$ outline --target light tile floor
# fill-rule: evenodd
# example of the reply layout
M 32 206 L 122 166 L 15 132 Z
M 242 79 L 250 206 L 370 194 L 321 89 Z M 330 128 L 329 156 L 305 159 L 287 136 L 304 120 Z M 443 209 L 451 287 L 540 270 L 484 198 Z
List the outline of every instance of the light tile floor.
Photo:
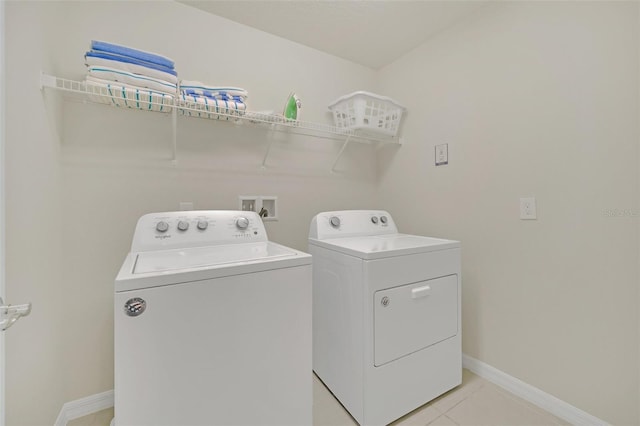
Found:
M 393 426 L 448 426 L 454 425 L 519 426 L 539 426 L 568 425 L 568 423 L 464 369 L 463 374 L 463 381 L 462 385 L 431 401 L 392 423 Z M 347 412 L 337 401 L 321 381 L 314 376 L 314 402 L 313 423 L 317 426 L 352 426 L 357 424 Z
M 568 423 L 531 404 L 466 370 L 463 370 L 463 384 L 392 423 L 393 426 L 450 426 L 454 425 L 517 426 L 541 426 L 568 425 Z M 313 425 L 318 426 L 353 426 L 358 425 L 319 379 L 314 374 L 313 391 Z M 108 426 L 113 414 L 113 408 L 70 421 L 67 426 Z
M 108 409 L 103 410 L 96 413 L 72 420 L 67 423 L 67 426 L 109 426 L 112 419 L 114 415 L 114 411 L 113 407 Z

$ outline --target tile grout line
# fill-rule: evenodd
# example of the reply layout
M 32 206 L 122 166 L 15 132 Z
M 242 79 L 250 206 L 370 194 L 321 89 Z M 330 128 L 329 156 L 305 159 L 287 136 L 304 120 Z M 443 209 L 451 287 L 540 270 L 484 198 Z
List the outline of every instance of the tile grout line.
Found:
M 443 413 L 435 419 L 428 423 L 427 424 L 426 426 L 432 425 L 437 421 L 443 417 L 450 421 L 452 423 L 458 426 L 460 426 L 460 424 L 455 421 L 450 417 Z
M 549 421 L 552 426 L 562 426 L 561 419 L 549 412 L 531 403 L 503 388 L 487 380 L 483 379 L 483 382 L 476 388 L 471 391 L 447 410 L 443 412 L 443 411 L 436 408 L 437 411 L 441 412 L 444 416 L 455 424 L 460 425 L 453 417 L 448 415 L 455 409 L 464 402 L 469 400 L 473 396 L 483 391 L 495 392 L 505 398 L 511 403 L 533 414 L 543 417 Z
M 486 386 L 486 383 L 483 383 L 475 389 L 471 390 L 468 394 L 463 396 L 461 400 L 457 402 L 449 408 L 446 410 L 440 410 L 436 407 L 433 407 L 443 415 L 445 415 L 463 402 Z M 449 418 L 448 415 L 447 418 Z
M 456 425 L 459 425 L 459 423 L 454 420 L 450 417 L 445 414 L 444 417 L 445 417 L 450 421 Z

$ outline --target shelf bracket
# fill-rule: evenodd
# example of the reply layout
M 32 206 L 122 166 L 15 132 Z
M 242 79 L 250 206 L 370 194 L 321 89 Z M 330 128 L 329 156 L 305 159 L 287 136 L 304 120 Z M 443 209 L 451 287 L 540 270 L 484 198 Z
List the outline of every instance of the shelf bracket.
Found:
M 268 132 L 267 131 L 269 142 L 261 165 L 261 169 L 266 169 L 266 162 L 268 157 L 270 153 L 271 148 L 275 140 L 273 125 L 271 125 L 272 129 Z
M 331 168 L 331 172 L 334 173 L 336 172 L 335 168 L 338 162 L 347 146 L 350 140 L 351 136 L 352 135 L 348 135 L 336 158 Z
M 44 90 L 44 88 L 56 88 L 56 77 L 46 74 L 45 73 L 41 71 L 40 76 L 40 90 Z

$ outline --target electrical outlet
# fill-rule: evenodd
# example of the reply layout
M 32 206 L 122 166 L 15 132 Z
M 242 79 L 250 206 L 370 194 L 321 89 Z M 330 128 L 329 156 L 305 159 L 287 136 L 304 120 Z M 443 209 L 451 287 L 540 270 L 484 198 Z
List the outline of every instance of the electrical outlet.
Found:
M 435 145 L 435 164 L 436 166 L 447 165 L 448 163 L 448 144 L 443 144 L 439 145 Z
M 533 220 L 537 219 L 536 204 L 535 197 L 521 197 L 520 200 L 520 219 L 525 220 Z

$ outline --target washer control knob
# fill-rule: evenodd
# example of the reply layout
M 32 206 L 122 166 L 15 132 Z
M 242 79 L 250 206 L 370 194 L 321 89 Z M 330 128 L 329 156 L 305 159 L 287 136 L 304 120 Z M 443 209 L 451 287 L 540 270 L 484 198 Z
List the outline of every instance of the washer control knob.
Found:
M 381 216 L 380 219 L 381 223 L 386 224 L 387 222 L 387 217 L 385 216 Z
M 335 228 L 339 227 L 341 223 L 340 218 L 336 216 L 334 216 L 330 218 L 330 224 Z
M 245 228 L 246 230 L 249 225 L 249 220 L 245 217 L 239 217 L 236 221 L 236 226 L 240 229 L 244 230 Z
M 157 231 L 162 233 L 166 232 L 169 228 L 169 227 L 168 223 L 164 221 L 161 221 L 157 223 L 156 228 Z
M 189 230 L 188 229 L 189 227 L 189 223 L 186 221 L 179 221 L 178 225 L 177 226 L 178 230 L 183 231 Z
M 376 216 L 372 216 L 374 217 L 371 217 L 371 221 L 373 224 L 377 224 L 378 222 L 378 218 Z
M 206 230 L 208 226 L 208 222 L 205 220 L 199 220 L 197 224 L 197 228 L 200 230 Z

